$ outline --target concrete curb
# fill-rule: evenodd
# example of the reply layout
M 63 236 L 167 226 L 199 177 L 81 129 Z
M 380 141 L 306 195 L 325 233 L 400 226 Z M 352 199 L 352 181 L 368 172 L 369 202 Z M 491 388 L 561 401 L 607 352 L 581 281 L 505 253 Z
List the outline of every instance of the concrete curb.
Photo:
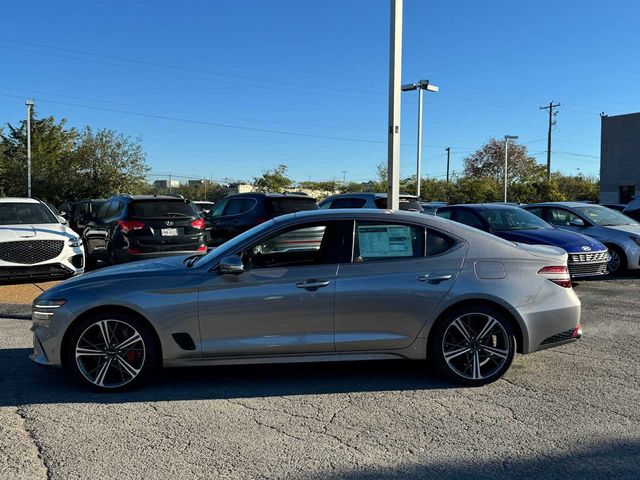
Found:
M 31 305 L 25 304 L 10 304 L 0 303 L 0 318 L 7 318 L 20 319 L 31 320 Z

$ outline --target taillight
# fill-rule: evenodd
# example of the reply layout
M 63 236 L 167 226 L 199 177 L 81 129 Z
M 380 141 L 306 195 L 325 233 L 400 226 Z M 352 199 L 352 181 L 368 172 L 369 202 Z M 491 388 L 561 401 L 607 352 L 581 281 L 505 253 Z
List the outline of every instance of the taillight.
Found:
M 539 270 L 537 274 L 541 275 L 550 281 L 562 287 L 567 288 L 572 288 L 572 284 L 569 272 L 567 266 L 547 266 Z
M 191 224 L 192 227 L 199 229 L 204 229 L 205 227 L 205 220 L 201 218 L 194 220 Z
M 139 230 L 145 228 L 146 225 L 142 222 L 133 220 L 118 220 L 117 223 L 120 227 L 123 233 L 127 233 L 130 231 Z
M 197 252 L 207 252 L 207 246 L 203 245 L 199 247 L 198 246 Z

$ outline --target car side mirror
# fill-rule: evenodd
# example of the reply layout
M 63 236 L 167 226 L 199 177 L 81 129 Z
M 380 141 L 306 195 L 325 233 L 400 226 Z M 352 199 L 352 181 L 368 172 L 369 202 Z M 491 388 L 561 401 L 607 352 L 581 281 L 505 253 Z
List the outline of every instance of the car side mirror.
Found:
M 60 223 L 67 226 L 68 222 L 64 215 L 57 215 L 57 218 Z
M 569 222 L 569 226 L 576 227 L 584 227 L 585 225 L 584 221 L 581 219 L 574 219 Z
M 217 269 L 220 273 L 225 274 L 233 274 L 237 275 L 244 272 L 244 265 L 242 259 L 238 256 L 234 255 L 223 258 L 220 262 Z
M 68 215 L 68 213 L 64 211 L 62 211 L 59 216 L 66 218 Z

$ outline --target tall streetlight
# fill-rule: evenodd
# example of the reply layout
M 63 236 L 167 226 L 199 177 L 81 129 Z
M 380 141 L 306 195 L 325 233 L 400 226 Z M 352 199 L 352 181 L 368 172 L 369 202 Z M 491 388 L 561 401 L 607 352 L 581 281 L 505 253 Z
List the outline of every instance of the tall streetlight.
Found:
M 417 131 L 418 129 L 417 138 L 417 172 L 416 176 L 417 182 L 416 194 L 418 198 L 420 197 L 421 183 L 421 165 L 422 143 L 422 131 L 423 91 L 425 90 L 433 92 L 438 92 L 440 88 L 429 83 L 429 80 L 421 80 L 417 83 L 415 83 L 402 85 L 402 91 L 407 91 L 418 90 L 419 99 L 418 104 L 418 124 Z
M 27 177 L 28 175 L 27 184 L 27 196 L 30 197 L 32 196 L 32 184 L 31 179 L 32 175 L 31 154 L 31 125 L 32 109 L 35 103 L 33 99 L 28 99 L 24 102 L 27 107 Z
M 388 182 L 387 197 L 387 208 L 395 210 L 399 209 L 399 179 L 400 171 L 399 167 L 400 153 L 400 104 L 401 82 L 402 48 L 402 26 L 403 0 L 390 0 L 390 32 L 389 89 L 388 136 L 388 152 L 387 175 Z
M 504 135 L 505 144 L 505 148 L 504 169 L 504 202 L 507 203 L 507 193 L 508 171 L 508 146 L 509 140 L 516 140 L 520 137 L 512 135 Z

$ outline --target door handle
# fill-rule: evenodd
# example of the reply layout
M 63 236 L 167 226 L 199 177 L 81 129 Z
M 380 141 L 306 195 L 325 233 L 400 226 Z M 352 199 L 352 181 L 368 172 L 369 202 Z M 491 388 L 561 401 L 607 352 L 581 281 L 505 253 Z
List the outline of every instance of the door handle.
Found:
M 308 280 L 310 281 L 296 283 L 296 287 L 299 288 L 307 289 L 312 290 L 316 290 L 319 288 L 325 287 L 329 285 L 331 283 L 328 281 Z
M 443 281 L 446 281 L 452 278 L 451 274 L 436 275 L 430 274 L 426 274 L 424 275 L 417 278 L 417 279 L 422 282 L 435 283 L 439 283 Z

